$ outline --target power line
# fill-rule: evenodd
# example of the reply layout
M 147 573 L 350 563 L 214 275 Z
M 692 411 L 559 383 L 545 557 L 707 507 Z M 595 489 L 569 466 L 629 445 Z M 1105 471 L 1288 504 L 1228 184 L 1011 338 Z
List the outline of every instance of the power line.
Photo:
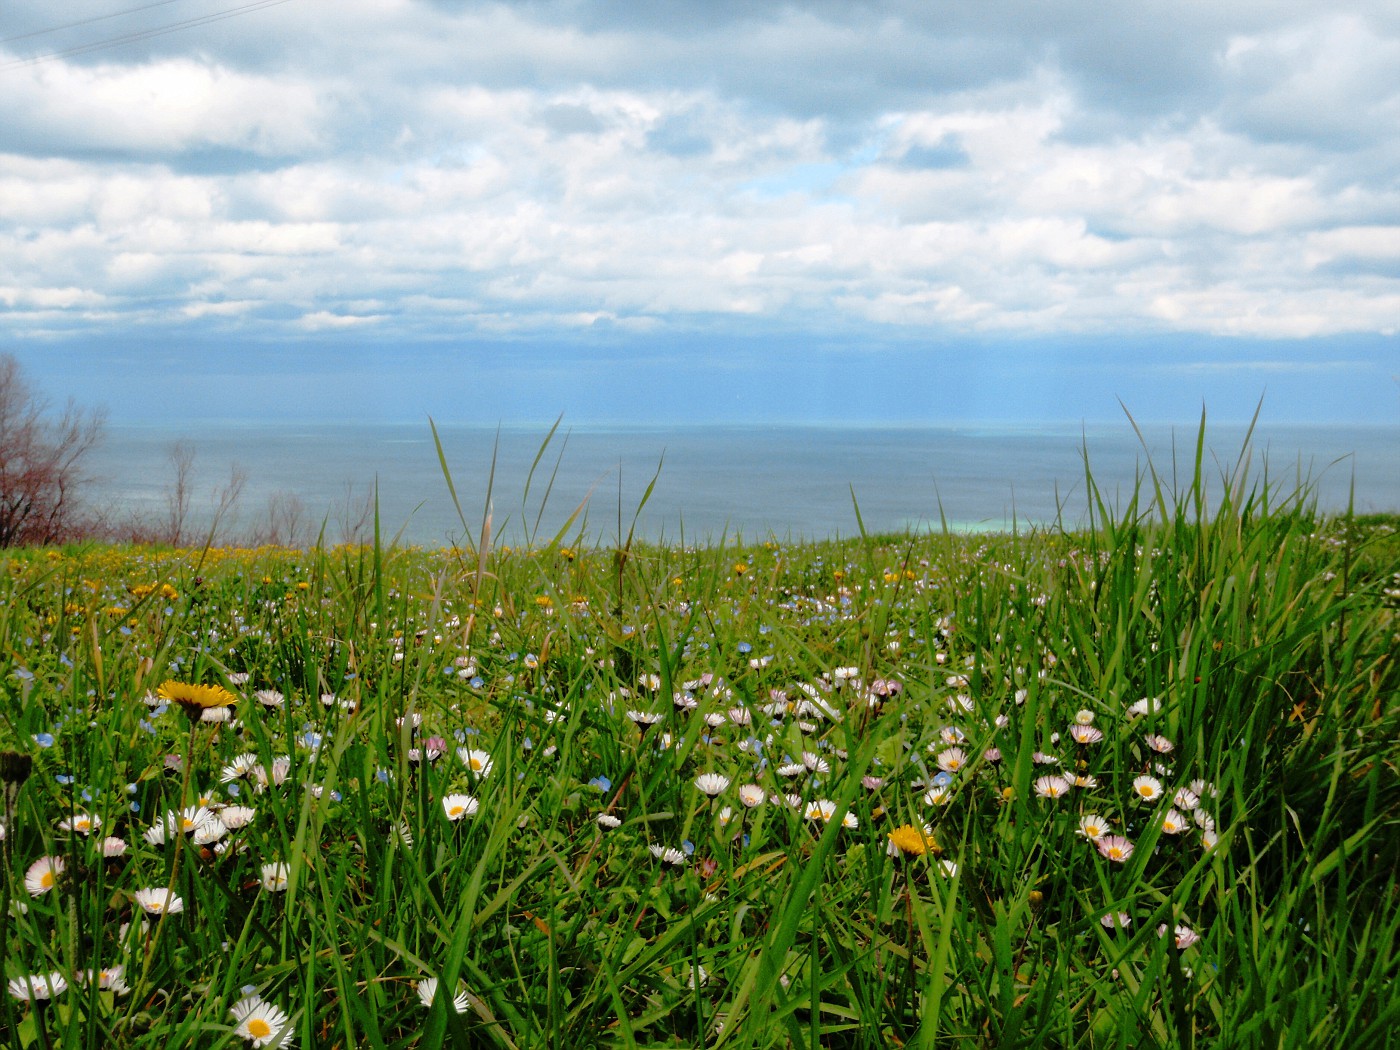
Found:
M 180 0 L 157 0 L 157 2 L 108 14 L 96 16 L 60 25 L 3 38 L 0 38 L 0 45 L 57 32 L 123 16 L 178 2 Z
M 152 28 L 109 38 L 41 55 L 0 63 L 0 72 L 12 69 L 127 44 L 136 43 L 186 29 L 213 23 L 286 3 L 291 0 L 256 0 L 237 7 Z

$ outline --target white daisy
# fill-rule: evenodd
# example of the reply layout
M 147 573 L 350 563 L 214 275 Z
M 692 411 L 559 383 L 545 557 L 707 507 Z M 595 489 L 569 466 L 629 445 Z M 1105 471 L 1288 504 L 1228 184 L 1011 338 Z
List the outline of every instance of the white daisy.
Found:
M 263 1001 L 260 997 L 254 995 L 241 1000 L 229 1010 L 237 1023 L 235 1033 L 248 1041 L 254 1047 L 263 1047 L 271 1045 L 279 1039 L 289 1020 L 288 1015 L 274 1004 Z

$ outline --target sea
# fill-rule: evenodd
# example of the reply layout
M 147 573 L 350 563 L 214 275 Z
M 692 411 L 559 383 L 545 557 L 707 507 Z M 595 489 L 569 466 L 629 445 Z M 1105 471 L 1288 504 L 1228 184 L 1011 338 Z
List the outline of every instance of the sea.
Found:
M 243 479 L 237 500 L 219 521 L 220 538 L 255 535 L 275 507 L 295 507 L 303 541 L 322 535 L 327 543 L 371 538 L 376 508 L 382 540 L 430 547 L 456 544 L 479 535 L 489 510 L 493 543 L 543 543 L 561 534 L 563 543 L 606 547 L 627 538 L 675 544 L 806 540 L 922 530 L 995 531 L 1088 524 L 1090 476 L 1101 500 L 1121 514 L 1139 489 L 1145 501 L 1153 473 L 1167 493 L 1184 491 L 1195 471 L 1197 426 L 997 427 L 716 426 L 612 427 L 437 425 L 426 422 L 401 424 L 230 424 L 187 429 L 156 425 L 111 425 L 91 458 L 90 502 L 111 519 L 167 516 L 176 474 L 171 448 L 182 441 L 190 452 L 188 531 L 207 530 L 234 475 Z M 1244 475 L 1274 503 L 1302 494 L 1324 511 L 1400 512 L 1400 430 L 1399 426 L 1211 426 L 1206 433 L 1201 468 L 1214 501 L 1224 478 Z

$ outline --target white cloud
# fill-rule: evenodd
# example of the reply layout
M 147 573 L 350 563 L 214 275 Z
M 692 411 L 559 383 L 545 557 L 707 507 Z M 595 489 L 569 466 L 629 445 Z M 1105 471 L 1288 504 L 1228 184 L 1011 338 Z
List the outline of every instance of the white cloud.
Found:
M 736 8 L 676 30 L 644 11 L 600 4 L 460 7 L 348 0 L 337 8 L 333 35 L 313 5 L 286 5 L 270 20 L 233 19 L 220 37 L 161 38 L 151 61 L 75 60 L 0 72 L 17 103 L 0 143 L 0 284 L 13 304 L 170 323 L 197 321 L 288 333 L 349 328 L 453 334 L 609 326 L 632 331 L 701 325 L 720 317 L 800 328 L 857 330 L 868 323 L 939 332 L 1199 332 L 1299 337 L 1397 327 L 1395 168 L 1400 28 L 1364 8 L 1316 17 L 1263 5 L 1177 15 L 1157 4 L 1144 17 L 1163 34 L 1158 54 L 1119 22 L 1020 5 L 1021 28 L 970 10 L 948 14 L 950 28 L 900 6 Z M 1091 43 L 1123 46 L 1142 74 L 1092 54 Z M 1177 70 L 1202 78 L 1165 100 L 1153 92 Z M 1117 111 L 1107 88 L 1123 77 Z

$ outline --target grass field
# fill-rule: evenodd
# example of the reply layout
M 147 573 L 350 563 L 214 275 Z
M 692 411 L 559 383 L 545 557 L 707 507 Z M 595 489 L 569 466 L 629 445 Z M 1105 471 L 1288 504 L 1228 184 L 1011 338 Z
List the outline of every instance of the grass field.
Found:
M 1318 516 L 1305 492 L 1277 493 L 1238 472 L 1208 486 L 1200 469 L 1174 492 L 1145 477 L 1136 497 L 1077 529 L 675 549 L 571 537 L 512 551 L 481 538 L 468 549 L 167 550 L 100 547 L 10 551 L 0 573 L 0 775 L 5 780 L 2 1044 L 11 1047 L 653 1047 L 1386 1047 L 1399 1024 L 1400 704 L 1396 704 L 1400 547 L 1393 520 Z

